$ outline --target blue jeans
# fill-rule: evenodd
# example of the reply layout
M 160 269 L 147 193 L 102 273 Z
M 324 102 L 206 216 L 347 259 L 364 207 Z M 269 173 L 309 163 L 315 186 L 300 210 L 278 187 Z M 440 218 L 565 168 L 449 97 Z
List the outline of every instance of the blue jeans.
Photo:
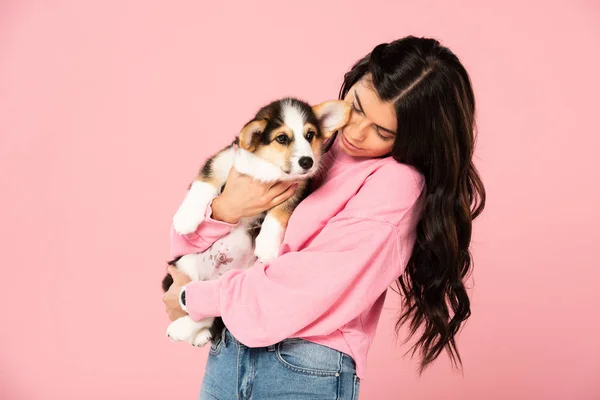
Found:
M 354 360 L 348 355 L 325 346 L 296 338 L 286 339 L 272 346 L 257 348 L 250 348 L 238 342 L 226 328 L 221 340 L 216 343 L 211 342 L 206 369 L 199 397 L 200 400 L 268 400 L 272 399 L 301 400 L 315 399 L 322 400 L 358 400 L 360 380 L 356 375 Z

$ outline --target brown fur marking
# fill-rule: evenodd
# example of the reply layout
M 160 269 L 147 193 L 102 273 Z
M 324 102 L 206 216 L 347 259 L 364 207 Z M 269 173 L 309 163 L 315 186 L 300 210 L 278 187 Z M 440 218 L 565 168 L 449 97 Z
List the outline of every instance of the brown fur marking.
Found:
M 241 131 L 239 135 L 239 144 L 241 148 L 250 152 L 254 152 L 257 148 L 260 140 L 260 133 L 262 133 L 266 127 L 268 123 L 268 121 L 264 119 L 260 119 L 258 120 L 254 120 L 248 123 Z
M 290 217 L 293 212 L 300 202 L 300 197 L 304 190 L 307 184 L 307 181 L 300 181 L 294 195 L 290 198 L 284 202 L 273 208 L 268 211 L 268 214 L 270 214 L 280 223 L 283 228 L 286 228 Z
M 326 141 L 333 133 L 347 124 L 349 120 L 351 113 L 351 108 L 350 104 L 342 100 L 334 100 L 332 101 L 327 101 L 314 106 L 312 108 L 313 111 L 319 120 L 320 120 L 325 110 L 324 111 L 325 106 L 334 102 L 338 103 L 344 107 L 344 117 L 342 122 L 336 126 L 330 128 L 329 130 L 321 129 L 321 133 Z

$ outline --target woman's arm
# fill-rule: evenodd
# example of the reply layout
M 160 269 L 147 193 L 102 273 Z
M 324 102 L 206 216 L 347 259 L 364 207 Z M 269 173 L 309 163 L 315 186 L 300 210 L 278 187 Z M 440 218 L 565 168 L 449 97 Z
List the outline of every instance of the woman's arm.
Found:
M 248 176 L 238 173 L 235 168 L 231 168 L 223 193 L 213 198 L 206 208 L 204 220 L 200 223 L 195 232 L 183 235 L 178 234 L 171 225 L 171 257 L 176 258 L 186 254 L 203 252 L 212 246 L 215 242 L 229 233 L 238 223 L 241 218 L 257 215 L 285 201 L 293 195 L 297 186 L 292 182 L 263 183 L 255 180 Z
M 195 232 L 182 235 L 177 233 L 172 226 L 170 234 L 171 244 L 171 257 L 176 258 L 186 254 L 203 252 L 212 246 L 212 244 L 229 233 L 238 223 L 227 222 L 212 218 L 213 214 L 213 206 L 218 197 L 215 197 L 207 206 L 204 219 L 199 225 Z
M 267 265 L 258 263 L 250 269 L 230 271 L 214 281 L 192 282 L 187 285 L 186 293 L 187 311 L 195 321 L 210 316 L 221 316 L 227 326 L 240 341 L 250 346 L 264 346 L 273 344 L 287 337 L 321 335 L 329 334 L 355 318 L 373 304 L 402 272 L 410 256 L 415 238 L 414 230 L 420 211 L 417 200 L 423 187 L 412 176 L 404 177 L 403 184 L 390 185 L 389 176 L 382 173 L 379 177 L 368 180 L 342 211 L 325 226 L 308 247 L 301 251 L 285 253 Z M 387 193 L 385 198 L 377 199 L 381 193 Z M 379 216 L 390 217 L 383 220 Z

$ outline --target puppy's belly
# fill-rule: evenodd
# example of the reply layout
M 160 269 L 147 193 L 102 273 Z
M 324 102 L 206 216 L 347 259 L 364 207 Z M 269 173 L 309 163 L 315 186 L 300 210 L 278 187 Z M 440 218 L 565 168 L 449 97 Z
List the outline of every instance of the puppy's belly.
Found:
M 207 250 L 203 253 L 189 254 L 182 257 L 177 263 L 178 267 L 194 280 L 211 280 L 219 277 L 226 272 L 232 269 L 245 269 L 251 267 L 254 263 L 256 259 L 253 250 L 252 241 L 245 226 L 240 226 L 233 229 L 229 234 L 218 240 Z

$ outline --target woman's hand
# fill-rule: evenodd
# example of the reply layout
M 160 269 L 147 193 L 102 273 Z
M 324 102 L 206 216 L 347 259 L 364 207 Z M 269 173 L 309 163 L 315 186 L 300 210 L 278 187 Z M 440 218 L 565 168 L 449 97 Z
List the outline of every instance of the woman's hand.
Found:
M 214 199 L 211 207 L 213 219 L 233 224 L 237 223 L 241 218 L 255 216 L 260 214 L 265 211 L 282 203 L 291 197 L 294 193 L 298 184 L 293 182 L 261 183 L 246 175 L 241 174 L 233 166 L 229 174 L 224 191 Z
M 182 287 L 192 280 L 185 274 L 173 266 L 170 266 L 166 269 L 173 279 L 173 283 L 165 294 L 164 293 L 163 301 L 166 307 L 166 311 L 171 321 L 173 321 L 184 316 L 188 315 L 181 307 L 179 303 L 179 294 Z

